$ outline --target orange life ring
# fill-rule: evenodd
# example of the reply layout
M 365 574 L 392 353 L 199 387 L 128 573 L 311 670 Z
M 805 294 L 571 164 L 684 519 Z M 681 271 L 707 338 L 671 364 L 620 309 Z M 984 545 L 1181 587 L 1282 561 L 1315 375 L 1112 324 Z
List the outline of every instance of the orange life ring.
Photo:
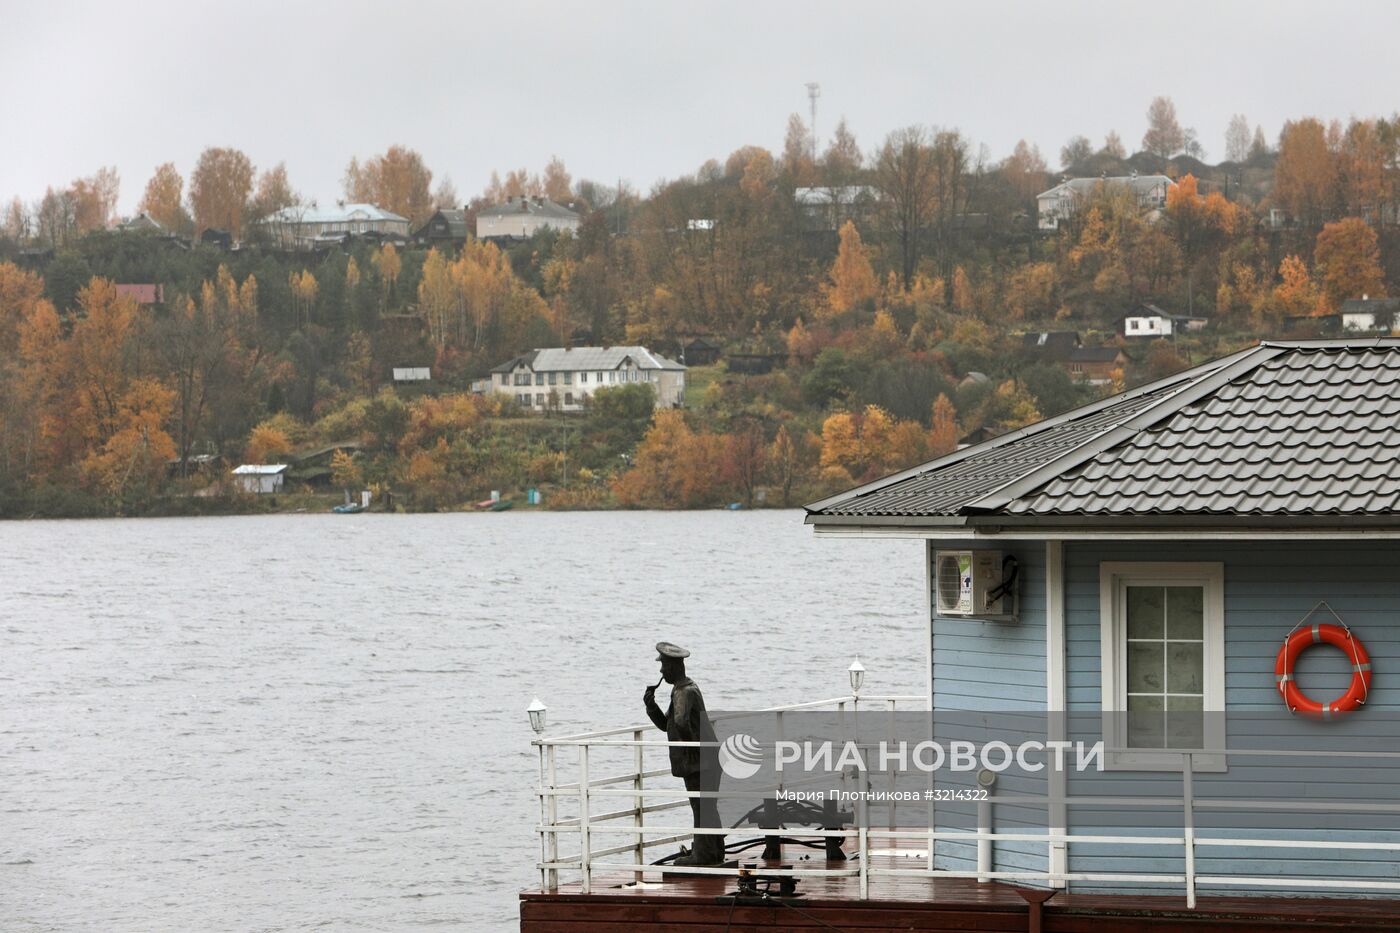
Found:
M 1299 712 L 1314 718 L 1331 720 L 1335 714 L 1353 712 L 1365 703 L 1372 677 L 1372 665 L 1366 649 L 1345 627 L 1321 622 L 1295 631 L 1286 639 L 1277 657 L 1275 669 L 1276 684 L 1290 712 Z M 1297 657 L 1308 647 L 1319 643 L 1326 643 L 1342 649 L 1352 660 L 1353 677 L 1349 689 L 1342 697 L 1331 703 L 1319 703 L 1306 696 L 1298 687 L 1293 673 Z

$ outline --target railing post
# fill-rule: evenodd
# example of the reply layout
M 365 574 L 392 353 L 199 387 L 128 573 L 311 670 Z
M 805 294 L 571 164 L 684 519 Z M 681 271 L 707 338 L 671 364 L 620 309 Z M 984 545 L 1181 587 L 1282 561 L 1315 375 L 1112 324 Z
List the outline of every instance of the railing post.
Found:
M 992 847 L 993 843 L 990 837 L 992 830 L 992 805 L 990 800 L 978 800 L 977 807 L 977 826 L 978 838 L 976 844 L 976 859 L 979 883 L 988 883 L 991 879 L 983 873 L 990 872 L 993 868 Z
M 1183 808 L 1186 902 L 1188 910 L 1196 907 L 1196 877 L 1194 843 L 1193 782 L 1192 763 L 1192 754 L 1188 752 L 1182 755 L 1183 797 Z
M 859 896 L 861 900 L 867 900 L 869 895 L 870 848 L 869 843 L 868 820 L 869 771 L 863 771 L 865 786 L 854 810 L 857 819 L 859 859 Z
M 557 807 L 557 797 L 554 792 L 557 785 L 556 746 L 551 744 L 546 749 L 546 767 L 547 787 L 550 792 L 547 797 L 546 806 L 547 822 L 549 827 L 546 852 L 548 862 L 557 864 L 558 860 Z M 548 870 L 546 889 L 552 891 L 558 889 L 558 868 Z
M 579 746 L 579 764 L 580 770 L 579 793 L 580 856 L 581 872 L 581 893 L 588 894 L 591 890 L 591 866 L 589 808 L 589 745 L 585 742 Z
M 636 771 L 634 779 L 634 789 L 637 793 L 635 797 L 634 826 L 639 829 L 643 826 L 644 820 L 643 808 L 645 799 L 642 793 L 644 781 L 644 747 L 640 744 L 643 740 L 643 733 L 640 729 L 633 732 L 634 741 L 640 743 L 635 747 L 634 764 Z M 634 855 L 635 862 L 640 866 L 645 863 L 645 847 L 643 835 L 639 832 L 636 836 L 636 845 Z M 639 871 L 635 876 L 634 880 L 638 882 L 643 881 L 643 874 Z
M 553 796 L 545 792 L 547 788 L 545 774 L 545 748 L 544 744 L 538 744 L 539 760 L 538 766 L 539 782 L 539 802 L 541 823 L 540 838 L 540 855 L 541 863 L 549 863 L 547 840 L 551 835 L 546 799 Z M 541 866 L 541 886 L 543 890 L 550 890 L 549 881 L 549 869 Z
M 892 832 L 897 829 L 897 796 L 894 792 L 898 789 L 898 772 L 892 767 L 889 774 L 889 788 L 891 792 L 891 801 L 887 809 L 888 819 L 888 829 Z M 889 723 L 889 740 L 891 748 L 896 745 L 898 738 L 897 704 L 895 699 L 888 699 Z

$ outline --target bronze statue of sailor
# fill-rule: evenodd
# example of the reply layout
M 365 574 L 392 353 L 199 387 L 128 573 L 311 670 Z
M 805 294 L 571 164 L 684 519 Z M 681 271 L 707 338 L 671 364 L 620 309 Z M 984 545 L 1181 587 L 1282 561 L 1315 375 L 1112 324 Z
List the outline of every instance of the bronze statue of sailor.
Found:
M 646 688 L 644 702 L 649 719 L 674 742 L 715 742 L 716 738 L 700 689 L 686 674 L 684 660 L 691 652 L 668 642 L 660 642 L 656 646 L 662 679 L 672 686 L 669 707 L 663 712 L 655 701 L 655 692 L 660 683 Z M 705 747 L 673 747 L 669 749 L 672 775 L 683 778 L 686 791 L 715 793 L 719 789 L 721 774 L 717 746 Z M 719 865 L 725 862 L 724 836 L 717 834 L 695 834 L 691 853 L 676 859 L 673 864 L 698 866 Z M 693 825 L 698 828 L 722 828 L 717 799 L 713 797 L 691 797 L 689 801 L 693 816 Z

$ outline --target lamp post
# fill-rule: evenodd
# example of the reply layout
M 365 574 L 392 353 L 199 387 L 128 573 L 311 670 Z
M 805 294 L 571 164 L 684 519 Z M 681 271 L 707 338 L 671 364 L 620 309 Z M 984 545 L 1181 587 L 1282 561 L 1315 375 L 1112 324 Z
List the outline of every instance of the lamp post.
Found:
M 536 743 L 539 753 L 539 788 L 540 816 L 542 825 L 550 827 L 549 831 L 541 833 L 540 844 L 541 848 L 540 859 L 542 865 L 551 862 L 550 854 L 554 847 L 546 839 L 553 841 L 552 830 L 554 822 L 552 811 L 555 799 L 550 795 L 546 804 L 546 795 L 553 787 L 546 787 L 545 748 L 537 739 Z M 534 697 L 527 708 L 527 712 L 531 728 L 538 737 L 546 727 L 547 708 L 538 697 Z M 555 877 L 551 869 L 541 868 L 541 887 L 546 890 L 553 890 L 551 882 Z M 551 771 L 553 761 L 551 748 Z
M 862 687 L 865 674 L 865 669 L 857 656 L 848 668 L 848 672 L 850 684 L 853 696 L 858 696 Z

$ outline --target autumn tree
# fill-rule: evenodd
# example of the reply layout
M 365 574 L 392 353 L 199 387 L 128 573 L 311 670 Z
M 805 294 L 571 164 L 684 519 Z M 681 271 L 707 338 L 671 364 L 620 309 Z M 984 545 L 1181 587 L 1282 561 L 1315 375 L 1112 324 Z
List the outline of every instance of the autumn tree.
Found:
M 347 490 L 361 488 L 364 484 L 364 474 L 360 463 L 353 454 L 343 450 L 336 450 L 331 458 L 332 481 L 335 485 Z
M 875 166 L 875 183 L 881 195 L 884 219 L 899 246 L 901 282 L 907 290 L 912 283 L 922 251 L 922 235 L 930 220 L 935 207 L 938 167 L 926 130 L 917 126 L 911 126 L 889 134 L 878 154 Z
M 1033 200 L 1037 194 L 1046 188 L 1047 166 L 1037 146 L 1031 145 L 1023 139 L 1018 141 L 1011 155 L 1000 165 L 1000 171 L 1020 202 L 1027 203 Z
M 838 253 L 830 272 L 830 283 L 825 287 L 826 305 L 832 315 L 840 315 L 855 309 L 867 308 L 878 294 L 878 284 L 874 270 L 855 224 L 848 220 L 840 229 Z
M 1328 145 L 1326 129 L 1321 122 L 1312 117 L 1286 123 L 1281 134 L 1278 158 L 1275 168 L 1274 197 L 1307 229 L 1319 229 L 1326 216 L 1336 180 L 1336 174 L 1332 151 Z
M 107 279 L 95 278 L 77 295 L 80 314 L 68 342 L 75 403 L 70 415 L 75 426 L 91 447 L 100 447 L 120 429 L 122 400 L 135 374 L 130 344 L 137 307 L 132 299 L 118 294 L 115 285 Z
M 849 128 L 844 115 L 838 122 L 833 132 L 831 141 L 822 156 L 822 169 L 828 186 L 841 186 L 847 184 L 861 168 L 864 158 L 854 134 Z
M 31 220 L 29 213 L 21 199 L 16 195 L 6 207 L 3 219 L 0 223 L 0 230 L 4 236 L 17 243 L 22 242 L 30 236 Z
M 1082 135 L 1077 135 L 1070 138 L 1060 150 L 1060 163 L 1062 168 L 1067 170 L 1089 159 L 1093 154 L 1093 148 L 1088 138 Z
M 744 504 L 751 508 L 754 502 L 755 493 L 766 466 L 768 447 L 762 428 L 756 422 L 748 421 L 724 436 L 719 466 L 721 478 L 743 496 Z
M 932 223 L 933 247 L 939 274 L 945 280 L 945 301 L 952 301 L 952 279 L 957 258 L 958 236 L 961 220 L 967 208 L 967 201 L 970 191 L 970 175 L 973 168 L 968 140 L 956 129 L 943 129 L 935 133 L 932 145 L 934 172 Z
M 1169 97 L 1159 96 L 1153 99 L 1147 111 L 1148 127 L 1141 144 L 1143 150 L 1164 159 L 1169 158 L 1184 148 L 1186 140 L 1184 132 L 1178 122 L 1174 104 Z
M 1256 125 L 1253 138 L 1252 138 L 1248 155 L 1250 160 L 1254 160 L 1268 155 L 1270 151 L 1269 146 L 1261 125 Z
M 805 480 L 811 469 L 812 454 L 810 445 L 803 434 L 791 432 L 785 424 L 778 428 L 764 458 L 771 482 L 778 487 L 782 507 L 789 507 L 792 503 L 793 492 Z
M 456 188 L 450 177 L 444 175 L 433 190 L 433 206 L 437 209 L 457 209 L 461 207 L 461 202 Z
M 286 170 L 285 163 L 279 162 L 276 166 L 263 172 L 258 179 L 257 186 L 248 210 L 249 222 L 255 222 L 268 217 L 284 209 L 300 204 L 302 198 L 292 189 Z
M 274 463 L 285 457 L 292 450 L 292 443 L 287 433 L 273 421 L 261 423 L 253 428 L 250 434 L 248 444 L 243 455 L 244 461 L 253 464 L 265 464 Z
M 782 161 L 782 171 L 793 180 L 796 185 L 812 185 L 815 181 L 814 173 L 815 141 L 810 129 L 800 115 L 793 113 L 789 116 L 785 134 Z
M 370 203 L 408 218 L 416 226 L 426 221 L 434 209 L 431 193 L 432 172 L 425 165 L 420 154 L 414 150 L 394 144 L 384 154 L 370 158 L 362 164 L 353 158 L 346 170 L 343 181 L 345 196 L 352 201 Z
M 120 181 L 115 167 L 103 167 L 91 176 L 77 179 L 69 186 L 74 206 L 74 225 L 79 233 L 106 228 L 113 216 L 119 195 Z
M 1267 300 L 1259 309 L 1280 316 L 1301 316 L 1315 313 L 1321 306 L 1320 293 L 1305 263 L 1300 257 L 1293 255 L 1284 258 L 1279 267 L 1280 281 L 1269 294 Z
M 941 456 L 956 450 L 961 435 L 957 419 L 956 408 L 946 394 L 940 393 L 933 406 L 931 414 L 931 425 L 928 444 L 930 456 Z
M 172 431 L 182 475 L 187 474 L 191 454 L 200 437 L 213 441 L 221 451 L 226 440 L 246 429 L 256 356 L 257 282 L 251 274 L 238 286 L 226 266 L 220 265 L 215 280 L 203 283 L 198 302 L 184 295 L 171 303 L 169 313 L 153 325 L 155 356 L 167 385 L 173 390 Z
M 210 147 L 202 152 L 190 179 L 189 200 L 196 230 L 219 229 L 228 231 L 235 237 L 241 237 L 254 175 L 254 168 L 248 157 L 240 151 L 232 148 Z
M 289 278 L 289 284 L 294 304 L 295 319 L 299 327 L 309 324 L 314 316 L 317 298 L 320 290 L 318 281 L 308 269 L 302 269 L 300 273 L 292 272 Z
M 23 269 L 10 262 L 0 262 L 0 359 L 13 360 L 17 357 L 20 326 L 26 317 L 44 296 L 44 281 L 37 273 Z
M 1203 196 L 1199 194 L 1197 180 L 1189 173 L 1168 190 L 1166 209 L 1188 277 L 1188 303 L 1194 302 L 1194 275 L 1197 263 L 1205 256 L 1212 255 L 1218 248 L 1243 222 L 1240 211 L 1218 191 Z
M 1236 113 L 1230 120 L 1225 136 L 1225 161 L 1239 163 L 1246 161 L 1249 157 L 1251 134 L 1249 125 L 1245 115 Z
M 169 231 L 180 232 L 188 226 L 190 219 L 183 205 L 183 195 L 184 181 L 174 164 L 167 162 L 157 167 L 146 187 L 138 209 Z
M 694 508 L 713 503 L 716 494 L 721 441 L 712 435 L 694 432 L 686 423 L 682 411 L 664 410 L 656 413 L 653 424 L 638 447 L 631 468 L 614 480 L 613 489 L 620 504 L 633 507 L 662 508 Z
M 381 310 L 387 308 L 389 298 L 402 271 L 402 261 L 395 246 L 390 242 L 371 255 L 371 263 L 375 268 L 381 283 Z
M 50 186 L 39 203 L 36 214 L 37 237 L 51 248 L 56 249 L 67 244 L 76 233 L 76 203 L 69 189 L 55 189 Z
M 558 203 L 566 204 L 574 198 L 572 187 L 572 177 L 566 168 L 563 160 L 556 156 L 552 156 L 545 168 L 542 181 L 544 190 L 544 196 Z
M 834 484 L 849 485 L 854 482 L 855 471 L 863 468 L 856 417 L 849 412 L 841 411 L 829 415 L 823 422 L 820 435 L 821 443 L 819 462 L 824 479 Z
M 1336 311 L 1346 299 L 1366 296 L 1385 297 L 1384 275 L 1381 267 L 1377 235 L 1374 229 L 1359 218 L 1350 217 L 1339 221 L 1326 224 L 1318 235 L 1314 255 L 1323 297 L 1332 311 Z
M 1111 157 L 1122 160 L 1127 157 L 1126 147 L 1116 130 L 1110 130 L 1106 135 L 1101 152 Z
M 1389 191 L 1386 176 L 1387 153 L 1395 154 L 1394 142 L 1388 145 L 1377 121 L 1353 119 L 1348 125 L 1335 152 L 1337 183 L 1337 197 L 1342 209 L 1352 216 L 1375 218 L 1380 216 L 1382 203 L 1388 200 Z

